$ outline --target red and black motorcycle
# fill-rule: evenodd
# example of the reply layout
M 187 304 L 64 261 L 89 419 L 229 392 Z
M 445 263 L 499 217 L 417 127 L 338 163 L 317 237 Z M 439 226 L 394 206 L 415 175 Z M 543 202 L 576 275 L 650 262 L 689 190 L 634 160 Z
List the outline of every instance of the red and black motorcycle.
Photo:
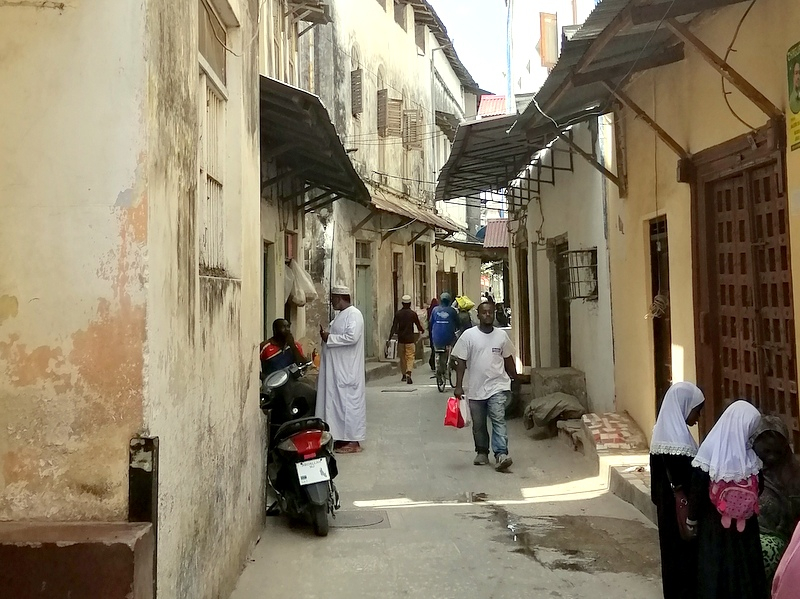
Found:
M 314 417 L 316 391 L 301 380 L 310 363 L 299 366 L 293 365 L 268 375 L 262 384 L 260 408 L 270 420 L 270 438 L 267 465 L 268 484 L 275 494 L 276 500 L 267 514 L 284 513 L 293 519 L 304 520 L 312 524 L 317 536 L 327 536 L 329 528 L 328 514 L 335 517 L 335 512 L 340 506 L 339 496 L 333 480 L 339 473 L 333 453 L 333 440 L 328 424 L 321 419 Z

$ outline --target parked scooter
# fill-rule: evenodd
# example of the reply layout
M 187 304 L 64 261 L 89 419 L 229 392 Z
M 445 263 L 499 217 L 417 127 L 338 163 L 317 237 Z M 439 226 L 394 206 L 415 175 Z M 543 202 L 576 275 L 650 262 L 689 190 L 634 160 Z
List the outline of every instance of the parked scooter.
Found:
M 268 416 L 270 424 L 270 438 L 267 465 L 267 479 L 277 498 L 270 510 L 276 509 L 294 519 L 302 519 L 312 524 L 316 535 L 327 536 L 329 528 L 328 513 L 335 517 L 335 510 L 340 508 L 339 496 L 333 481 L 338 472 L 333 452 L 333 438 L 329 431 L 329 426 L 321 419 L 314 417 L 316 397 L 315 389 L 300 380 L 312 362 L 299 366 L 294 364 L 268 375 L 262 384 L 260 408 Z

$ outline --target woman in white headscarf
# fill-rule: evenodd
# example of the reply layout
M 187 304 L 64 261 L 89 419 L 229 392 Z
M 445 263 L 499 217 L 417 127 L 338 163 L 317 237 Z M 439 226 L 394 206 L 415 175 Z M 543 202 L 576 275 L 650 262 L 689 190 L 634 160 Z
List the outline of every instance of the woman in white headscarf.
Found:
M 760 478 L 761 462 L 752 447 L 750 440 L 760 423 L 761 415 L 757 408 L 743 400 L 737 400 L 727 408 L 701 445 L 693 462 L 692 494 L 690 504 L 690 521 L 696 522 L 698 541 L 698 599 L 734 598 L 739 599 L 765 599 L 768 595 L 760 540 L 757 514 L 746 519 L 741 528 L 728 522 L 726 527 L 723 517 L 711 498 L 710 488 L 713 483 L 727 483 L 744 481 L 754 476 Z
M 697 564 L 696 543 L 682 539 L 678 524 L 675 494 L 688 495 L 692 473 L 691 463 L 697 452 L 698 446 L 688 427 L 696 425 L 705 400 L 703 394 L 697 386 L 688 382 L 680 382 L 672 385 L 666 393 L 660 409 L 651 440 L 650 458 L 651 472 L 651 498 L 657 510 L 662 569 L 662 585 L 665 599 L 692 599 L 696 598 Z

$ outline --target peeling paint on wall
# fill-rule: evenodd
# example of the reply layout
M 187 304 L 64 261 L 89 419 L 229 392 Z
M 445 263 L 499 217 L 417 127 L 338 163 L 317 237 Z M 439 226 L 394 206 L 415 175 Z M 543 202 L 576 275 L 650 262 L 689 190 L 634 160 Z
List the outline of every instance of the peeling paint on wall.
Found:
M 19 308 L 19 304 L 18 300 L 15 296 L 5 295 L 0 295 L 0 326 L 6 320 L 17 316 Z

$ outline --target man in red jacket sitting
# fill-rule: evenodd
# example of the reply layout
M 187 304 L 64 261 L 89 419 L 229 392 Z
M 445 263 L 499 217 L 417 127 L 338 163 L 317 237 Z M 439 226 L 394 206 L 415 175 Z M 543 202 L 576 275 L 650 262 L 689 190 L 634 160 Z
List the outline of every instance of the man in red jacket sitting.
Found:
M 272 324 L 273 337 L 261 344 L 262 377 L 266 377 L 270 374 L 293 364 L 303 364 L 308 361 L 304 356 L 300 345 L 294 341 L 290 328 L 290 324 L 286 319 L 278 318 Z

